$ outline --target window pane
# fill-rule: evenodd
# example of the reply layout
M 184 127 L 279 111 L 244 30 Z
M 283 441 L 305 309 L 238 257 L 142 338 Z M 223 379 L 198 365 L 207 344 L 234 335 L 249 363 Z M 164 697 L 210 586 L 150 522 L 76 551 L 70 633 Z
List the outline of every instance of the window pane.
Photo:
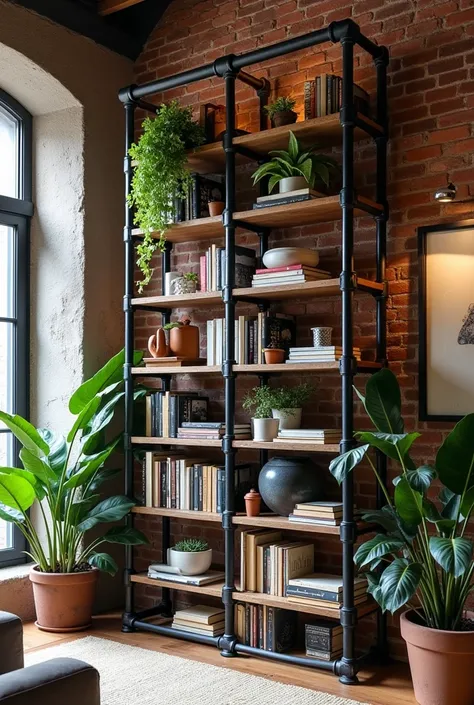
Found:
M 13 463 L 13 450 L 12 435 L 9 433 L 0 433 L 0 466 L 11 466 Z M 1 550 L 10 549 L 13 547 L 13 534 L 12 525 L 0 519 L 0 561 L 1 559 Z
M 10 413 L 14 413 L 14 408 L 13 404 L 14 400 L 14 380 L 13 376 L 14 372 L 14 346 L 15 324 L 11 323 L 0 322 L 0 410 Z M 0 422 L 0 429 L 5 426 Z
M 0 317 L 15 317 L 14 279 L 15 271 L 15 231 L 13 227 L 0 224 Z
M 18 121 L 0 106 L 0 194 L 11 197 L 18 197 Z

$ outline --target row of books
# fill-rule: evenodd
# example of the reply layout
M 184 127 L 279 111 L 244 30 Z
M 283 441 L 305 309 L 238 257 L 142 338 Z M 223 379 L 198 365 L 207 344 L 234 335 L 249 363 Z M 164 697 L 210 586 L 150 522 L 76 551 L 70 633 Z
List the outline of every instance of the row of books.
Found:
M 268 651 L 282 653 L 294 647 L 297 635 L 297 613 L 292 611 L 263 605 L 236 603 L 235 608 L 235 628 L 237 637 L 241 643 Z
M 329 272 L 313 267 L 301 265 L 293 265 L 291 269 L 287 267 L 284 272 L 281 268 L 271 268 L 263 270 L 257 270 L 252 279 L 252 287 L 272 286 L 276 286 L 288 284 L 303 283 L 309 281 L 316 281 L 325 280 L 331 278 L 331 274 Z
M 187 193 L 185 198 L 176 200 L 175 205 L 175 222 L 181 222 L 210 216 L 208 204 L 211 201 L 220 201 L 224 200 L 225 194 L 225 181 L 223 176 L 219 174 L 206 174 L 205 176 L 193 173 L 188 188 Z
M 200 290 L 204 292 L 214 292 L 223 290 L 225 282 L 225 248 L 212 244 L 208 249 L 205 254 L 200 256 Z M 235 245 L 235 252 L 234 288 L 245 288 L 251 286 L 252 277 L 256 269 L 257 263 L 256 254 L 253 249 Z
M 322 346 L 318 347 L 311 346 L 307 347 L 290 347 L 288 359 L 286 360 L 287 364 L 294 364 L 312 362 L 336 362 L 342 357 L 342 346 Z M 353 347 L 353 355 L 359 362 L 361 358 L 361 350 L 357 347 Z
M 305 120 L 332 114 L 340 111 L 342 104 L 342 77 L 330 74 L 322 74 L 313 80 L 304 82 L 304 118 Z M 353 84 L 354 103 L 356 110 L 368 116 L 370 107 L 370 99 L 368 93 L 356 84 Z
M 199 422 L 195 423 L 184 423 L 178 430 L 177 438 L 183 439 L 221 440 L 225 434 L 226 427 L 224 422 Z M 242 440 L 251 438 L 251 425 L 248 423 L 234 425 L 234 435 L 236 439 Z
M 284 349 L 288 353 L 290 346 L 295 341 L 296 329 L 294 316 L 267 311 L 263 311 L 256 316 L 239 316 L 235 323 L 235 357 L 237 364 L 262 364 L 264 360 L 263 350 L 268 347 Z M 225 319 L 215 319 L 207 321 L 207 365 L 221 365 L 224 359 L 225 349 Z
M 314 444 L 335 444 L 340 442 L 341 438 L 341 433 L 339 430 L 329 429 L 280 429 L 277 436 L 274 440 L 276 443 L 281 442 L 287 442 L 290 440 L 296 443 L 306 443 L 310 442 Z
M 221 636 L 224 632 L 224 617 L 225 613 L 222 608 L 217 608 L 204 605 L 195 605 L 195 606 L 180 610 L 175 613 L 171 627 L 185 632 L 212 636 L 213 637 Z
M 150 437 L 178 438 L 178 429 L 185 423 L 206 422 L 208 413 L 208 398 L 200 396 L 196 393 L 181 391 L 159 391 L 147 394 L 146 399 L 145 436 Z
M 304 605 L 333 610 L 336 616 L 343 603 L 343 581 L 342 576 L 317 573 L 312 573 L 302 576 L 289 579 L 286 591 L 286 595 L 289 601 Z M 354 578 L 354 604 L 359 605 L 367 602 L 367 580 L 364 578 Z
M 307 523 L 315 525 L 328 526 L 339 526 L 342 519 L 342 511 L 343 505 L 339 502 L 321 501 L 319 502 L 312 502 L 296 504 L 294 510 L 289 516 L 289 521 L 296 523 Z

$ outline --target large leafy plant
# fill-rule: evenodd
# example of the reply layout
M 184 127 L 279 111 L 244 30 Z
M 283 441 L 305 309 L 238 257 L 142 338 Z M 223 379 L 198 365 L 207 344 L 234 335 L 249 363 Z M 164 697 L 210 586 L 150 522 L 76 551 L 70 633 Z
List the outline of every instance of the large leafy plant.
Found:
M 334 175 L 339 174 L 339 166 L 335 160 L 328 156 L 313 153 L 316 146 L 302 152 L 298 141 L 293 132 L 290 130 L 288 150 L 273 150 L 268 153 L 274 158 L 262 165 L 252 174 L 254 185 L 265 177 L 270 177 L 268 183 L 268 192 L 271 193 L 275 186 L 284 178 L 301 176 L 305 178 L 309 187 L 313 188 L 319 184 L 329 189 Z
M 137 143 L 131 146 L 130 155 L 136 162 L 129 201 L 130 205 L 135 207 L 135 223 L 143 230 L 144 236 L 142 241 L 137 247 L 137 264 L 143 276 L 142 280 L 137 283 L 140 293 L 150 281 L 152 276 L 151 259 L 156 249 L 164 249 L 166 231 L 176 215 L 179 199 L 185 198 L 191 181 L 191 175 L 186 167 L 187 161 L 186 150 L 202 144 L 204 140 L 204 131 L 192 118 L 192 107 L 181 107 L 177 99 L 158 107 L 156 118 L 146 118 L 143 124 L 143 133 Z M 151 236 L 154 230 L 161 234 L 158 241 Z
M 363 518 L 381 527 L 377 534 L 360 546 L 354 557 L 357 565 L 366 571 L 370 592 L 383 610 L 393 612 L 405 605 L 415 609 L 423 624 L 436 629 L 456 630 L 460 628 L 466 600 L 472 589 L 473 563 L 473 545 L 466 532 L 474 504 L 474 414 L 469 414 L 460 421 L 446 438 L 437 452 L 434 466 L 424 464 L 417 467 L 410 455 L 410 449 L 420 435 L 416 432 L 406 432 L 401 412 L 401 396 L 396 376 L 386 368 L 375 374 L 367 383 L 365 396 L 356 390 L 376 430 L 355 433 L 360 445 L 331 461 L 330 470 L 336 479 L 341 483 L 363 459 L 368 461 L 384 493 L 386 504 L 382 509 L 368 513 Z M 370 453 L 375 449 L 397 463 L 401 472 L 395 479 L 393 493 L 384 487 Z M 435 499 L 432 484 L 436 478 L 439 490 Z
M 76 418 L 66 438 L 48 429 L 37 429 L 21 416 L 0 412 L 0 419 L 12 432 L 21 444 L 20 457 L 23 468 L 0 467 L 0 519 L 15 524 L 25 537 L 29 547 L 28 555 L 38 564 L 38 569 L 43 572 L 71 573 L 92 566 L 113 574 L 117 571 L 117 565 L 110 555 L 98 550 L 103 543 L 111 543 L 128 545 L 148 543 L 146 537 L 138 530 L 123 525 L 113 526 L 101 536 L 88 543 L 84 540 L 86 532 L 99 524 L 119 521 L 125 517 L 135 503 L 125 496 L 102 497 L 101 490 L 103 483 L 119 471 L 103 467 L 118 446 L 122 433 L 109 440 L 106 435 L 106 430 L 113 418 L 118 404 L 124 398 L 123 383 L 124 352 L 122 350 L 91 378 L 82 384 L 69 399 L 69 410 Z M 27 510 L 36 502 L 44 519 L 46 539 L 44 546 Z M 143 355 L 135 352 L 134 364 L 139 364 Z M 143 394 L 144 390 L 138 390 L 137 395 Z

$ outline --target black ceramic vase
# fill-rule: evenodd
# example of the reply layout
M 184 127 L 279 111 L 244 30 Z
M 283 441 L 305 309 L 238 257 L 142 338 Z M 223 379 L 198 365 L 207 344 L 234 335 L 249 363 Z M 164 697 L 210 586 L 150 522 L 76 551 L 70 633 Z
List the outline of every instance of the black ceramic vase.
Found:
M 272 457 L 261 469 L 258 482 L 259 491 L 263 500 L 270 510 L 282 516 L 287 516 L 292 513 L 297 503 L 321 500 L 323 496 L 323 480 L 321 472 L 311 461 L 308 457 L 300 456 Z

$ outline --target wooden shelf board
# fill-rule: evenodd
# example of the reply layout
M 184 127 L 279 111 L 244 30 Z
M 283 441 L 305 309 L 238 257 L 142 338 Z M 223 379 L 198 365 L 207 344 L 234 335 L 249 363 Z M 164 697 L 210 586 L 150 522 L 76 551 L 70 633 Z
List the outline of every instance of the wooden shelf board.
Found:
M 177 583 L 170 581 L 150 578 L 145 574 L 136 574 L 131 576 L 131 580 L 132 582 L 150 585 L 162 588 L 169 588 L 181 591 L 208 595 L 220 598 L 222 597 L 222 590 L 224 583 L 221 581 L 202 586 L 197 586 Z
M 138 306 L 143 305 L 147 306 L 152 305 L 161 308 L 171 309 L 175 308 L 199 306 L 209 306 L 222 304 L 223 301 L 221 292 L 195 292 L 197 293 L 169 296 L 161 296 L 139 297 L 132 299 L 132 305 Z
M 203 240 L 207 240 L 218 237 L 223 237 L 224 235 L 222 216 L 216 216 L 212 217 L 200 218 L 181 222 L 176 224 L 172 224 L 166 231 L 166 237 L 167 241 L 175 243 L 198 241 Z M 132 229 L 132 235 L 138 237 L 143 235 L 143 231 L 139 229 Z M 154 232 L 150 234 L 153 239 L 160 239 L 159 233 Z
M 133 513 L 146 515 L 170 517 L 178 519 L 189 520 L 193 520 L 207 522 L 222 522 L 222 517 L 220 514 L 208 512 L 187 510 L 170 509 L 154 507 L 134 506 L 132 510 Z
M 233 441 L 233 447 L 244 449 L 262 449 L 273 450 L 276 452 L 283 450 L 288 450 L 301 452 L 330 453 L 339 454 L 340 449 L 338 444 L 317 444 L 310 442 L 312 441 L 294 443 L 290 440 L 287 442 L 261 442 L 250 440 Z
M 304 363 L 286 364 L 286 363 L 270 365 L 262 364 L 238 365 L 233 365 L 233 371 L 238 374 L 259 374 L 263 372 L 268 374 L 281 373 L 287 373 L 316 372 L 318 373 L 335 371 L 339 371 L 339 362 L 325 362 L 321 363 Z M 162 366 L 160 367 L 136 367 L 132 368 L 132 375 L 139 377 L 159 377 L 165 374 L 177 374 L 181 375 L 190 374 L 221 374 L 223 369 L 219 366 L 194 366 L 184 367 Z M 362 371 L 365 369 L 369 370 L 381 368 L 381 363 L 369 361 L 361 361 L 358 365 L 358 370 Z
M 132 368 L 132 375 L 137 376 L 160 376 L 164 374 L 178 374 L 182 375 L 187 374 L 209 374 L 222 373 L 222 368 L 219 366 L 170 366 L 166 366 L 147 367 L 136 367 Z
M 245 515 L 233 515 L 233 522 L 235 525 L 248 526 L 252 526 L 260 528 L 267 528 L 278 529 L 288 531 L 300 531 L 304 532 L 340 536 L 340 526 L 325 526 L 310 524 L 301 524 L 296 522 L 292 522 L 286 517 L 275 515 L 262 515 L 255 517 L 249 517 Z
M 182 446 L 198 447 L 202 446 L 206 447 L 216 447 L 220 448 L 222 444 L 220 440 L 200 439 L 181 439 L 173 438 L 151 437 L 132 437 L 132 444 L 137 445 L 159 445 Z

